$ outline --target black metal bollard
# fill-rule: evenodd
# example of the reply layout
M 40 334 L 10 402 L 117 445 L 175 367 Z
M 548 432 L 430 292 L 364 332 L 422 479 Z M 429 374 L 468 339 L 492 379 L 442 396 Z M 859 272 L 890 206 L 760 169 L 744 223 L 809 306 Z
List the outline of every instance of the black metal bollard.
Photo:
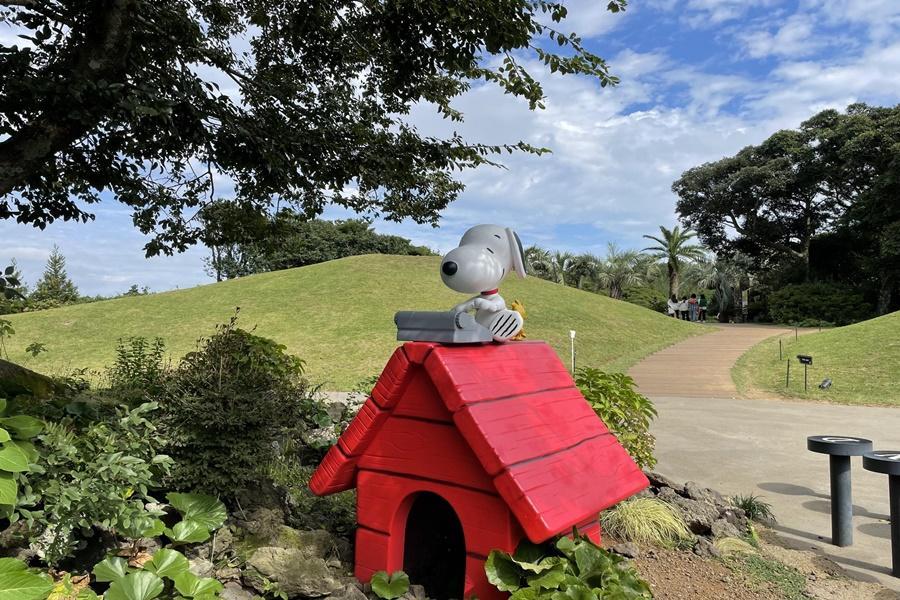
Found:
M 892 557 L 892 574 L 896 577 L 900 577 L 900 450 L 895 451 L 876 451 L 863 454 L 863 468 L 875 472 L 887 474 L 889 478 L 889 502 L 891 522 Z
M 830 467 L 832 543 L 838 546 L 850 546 L 853 542 L 852 513 L 851 456 L 859 456 L 872 451 L 872 441 L 868 439 L 844 436 L 811 436 L 807 438 L 807 446 L 810 451 L 829 455 Z

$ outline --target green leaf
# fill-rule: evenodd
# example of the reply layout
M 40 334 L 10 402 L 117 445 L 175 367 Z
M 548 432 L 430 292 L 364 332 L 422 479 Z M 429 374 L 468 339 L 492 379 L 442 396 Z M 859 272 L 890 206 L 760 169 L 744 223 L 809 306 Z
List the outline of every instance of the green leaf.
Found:
M 27 569 L 27 565 L 21 560 L 13 558 L 0 558 L 0 575 L 10 573 L 21 571 L 25 571 Z
M 11 440 L 11 437 L 7 430 L 0 428 L 0 442 L 7 442 Z
M 118 557 L 108 557 L 95 565 L 92 572 L 98 582 L 114 582 L 119 581 L 125 577 L 129 572 L 126 561 L 122 558 Z
M 221 527 L 227 517 L 227 511 L 223 503 L 214 497 L 202 494 L 184 493 L 169 493 L 167 497 L 168 502 L 182 514 L 184 520 L 191 520 L 201 524 L 210 531 Z
M 14 442 L 6 442 L 0 449 L 0 469 L 9 472 L 23 472 L 28 470 L 29 466 L 29 458 L 27 453 Z
M 198 522 L 191 520 L 187 520 L 177 523 L 172 529 L 166 528 L 164 532 L 172 541 L 180 543 L 198 543 L 209 539 L 210 533 L 208 529 Z
M 223 585 L 213 578 L 202 578 L 198 577 L 189 571 L 184 571 L 174 578 L 175 587 L 178 592 L 185 596 L 195 598 L 214 595 L 223 589 Z
M 143 569 L 154 573 L 160 577 L 166 577 L 174 580 L 179 575 L 189 570 L 189 561 L 183 554 L 175 550 L 169 549 L 161 549 L 154 554 L 151 560 L 147 562 L 143 565 Z
M 521 581 L 523 574 L 521 569 L 511 557 L 505 553 L 497 550 L 492 550 L 489 555 L 484 568 L 489 582 L 502 591 L 515 591 L 521 587 Z
M 372 590 L 378 596 L 384 600 L 392 600 L 401 596 L 408 591 L 410 583 L 408 575 L 401 571 L 394 572 L 389 578 L 385 571 L 379 571 L 372 575 L 371 582 Z
M 0 472 L 0 505 L 15 505 L 17 500 L 18 490 L 17 483 L 12 473 Z
M 526 579 L 529 587 L 538 588 L 542 588 L 550 590 L 557 589 L 562 582 L 566 579 L 566 575 L 565 566 L 559 558 L 556 558 L 555 564 L 547 570 L 541 573 L 528 575 Z
M 53 583 L 49 579 L 25 570 L 17 570 L 10 572 L 0 573 L 0 600 L 43 600 L 53 588 Z
M 142 537 L 152 538 L 161 535 L 165 532 L 166 528 L 164 522 L 159 519 L 153 519 L 150 527 L 146 529 L 142 532 Z
M 112 583 L 104 596 L 104 600 L 152 600 L 162 593 L 164 586 L 163 580 L 153 573 L 146 571 L 138 571 L 127 575 L 119 580 Z
M 22 439 L 29 439 L 39 434 L 45 426 L 41 420 L 25 415 L 17 415 L 10 417 L 0 418 L 0 422 L 6 429 L 11 429 L 17 434 L 16 437 Z
M 521 588 L 512 593 L 509 600 L 536 600 L 539 594 L 539 590 L 529 587 L 524 587 L 526 588 Z
M 529 563 L 536 563 L 547 554 L 543 546 L 532 543 L 526 539 L 519 543 L 512 557 L 518 564 Z

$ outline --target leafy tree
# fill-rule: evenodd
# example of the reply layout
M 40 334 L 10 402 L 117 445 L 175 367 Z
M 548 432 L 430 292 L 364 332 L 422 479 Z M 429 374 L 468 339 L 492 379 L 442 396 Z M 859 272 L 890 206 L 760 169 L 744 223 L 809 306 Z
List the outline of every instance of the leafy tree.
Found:
M 280 212 L 253 235 L 254 240 L 248 235 L 238 242 L 236 237 L 225 243 L 211 246 L 212 255 L 207 261 L 208 272 L 219 280 L 237 277 L 259 272 L 272 271 L 309 265 L 350 256 L 375 253 L 397 255 L 429 255 L 433 254 L 428 248 L 412 245 L 408 239 L 397 236 L 376 233 L 366 221 L 352 219 L 340 221 L 309 220 L 291 211 L 285 210 Z
M 605 259 L 598 265 L 597 276 L 598 280 L 608 291 L 610 298 L 621 299 L 623 295 L 625 288 L 643 283 L 644 279 L 642 271 L 638 266 L 640 264 L 639 253 L 629 250 L 621 250 L 613 243 L 609 243 Z
M 617 83 L 603 60 L 583 47 L 580 37 L 560 32 L 568 11 L 562 2 L 547 0 L 418 1 L 166 0 L 23 0 L 0 2 L 0 23 L 25 30 L 26 44 L 0 46 L 0 216 L 42 227 L 56 219 L 85 220 L 92 218 L 85 207 L 99 202 L 104 189 L 132 210 L 136 227 L 154 236 L 145 248 L 148 255 L 182 250 L 201 239 L 203 224 L 196 212 L 214 199 L 218 176 L 228 177 L 248 208 L 261 215 L 274 206 L 292 206 L 309 218 L 331 203 L 397 220 L 408 218 L 432 224 L 462 188 L 451 172 L 486 164 L 500 151 L 544 152 L 524 142 L 501 146 L 470 142 L 455 134 L 443 139 L 423 135 L 405 120 L 413 105 L 428 104 L 447 120 L 463 120 L 451 102 L 475 83 L 488 82 L 527 102 L 532 110 L 544 106 L 543 86 L 523 67 L 527 61 L 564 74 L 585 74 L 605 85 Z M 615 13 L 625 8 L 627 0 L 611 0 L 607 7 Z M 224 89 L 216 82 L 230 80 Z
M 656 258 L 665 260 L 668 274 L 668 284 L 669 296 L 679 294 L 679 277 L 685 260 L 696 260 L 704 257 L 704 249 L 700 246 L 687 243 L 697 235 L 689 230 L 683 230 L 677 225 L 671 229 L 659 225 L 660 237 L 646 235 L 642 237 L 655 241 L 656 245 L 645 248 L 642 250 L 652 252 Z
M 80 297 L 77 288 L 68 276 L 65 268 L 66 260 L 58 246 L 54 245 L 44 271 L 41 277 L 36 284 L 30 299 L 37 301 L 46 301 L 57 302 L 62 304 L 74 302 Z
M 21 304 L 25 299 L 28 291 L 21 272 L 18 267 L 16 260 L 12 258 L 9 265 L 0 271 L 0 314 L 4 314 L 21 310 Z
M 751 265 L 750 258 L 737 254 L 730 258 L 717 257 L 713 260 L 707 259 L 702 259 L 693 263 L 689 277 L 699 288 L 711 289 L 715 290 L 715 308 L 718 314 L 719 322 L 729 322 L 742 289 L 748 278 L 748 271 Z
M 764 270 L 776 264 L 785 256 L 801 262 L 805 276 L 808 277 L 810 244 L 814 236 L 825 229 L 840 213 L 840 205 L 831 197 L 820 193 L 821 167 L 812 139 L 804 132 L 785 130 L 774 134 L 760 145 L 746 147 L 735 156 L 689 169 L 673 185 L 673 190 L 679 197 L 677 209 L 683 223 L 697 232 L 703 243 L 718 254 L 729 255 L 738 251 L 752 258 L 757 269 Z

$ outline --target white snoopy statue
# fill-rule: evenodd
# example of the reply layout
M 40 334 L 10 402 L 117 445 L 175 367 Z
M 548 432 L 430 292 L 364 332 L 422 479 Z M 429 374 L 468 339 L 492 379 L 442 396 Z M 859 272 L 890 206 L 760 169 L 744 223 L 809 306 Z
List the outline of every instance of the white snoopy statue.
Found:
M 440 267 L 442 281 L 454 291 L 477 295 L 445 312 L 403 311 L 396 314 L 395 319 L 398 329 L 397 340 L 432 341 L 446 343 L 466 343 L 505 342 L 513 338 L 523 329 L 523 318 L 517 311 L 509 310 L 499 291 L 500 282 L 511 272 L 523 279 L 526 275 L 524 254 L 521 242 L 514 230 L 496 225 L 483 224 L 475 226 L 466 231 L 458 246 L 443 256 Z
M 443 257 L 440 270 L 443 283 L 457 292 L 480 294 L 453 307 L 452 312 L 457 314 L 474 310 L 476 322 L 490 331 L 494 341 L 503 342 L 515 337 L 523 328 L 523 317 L 516 311 L 508 309 L 503 298 L 499 293 L 499 285 L 508 273 L 514 273 L 521 278 L 526 277 L 524 254 L 520 239 L 514 230 L 495 225 L 484 224 L 472 227 L 464 234 L 458 246 Z

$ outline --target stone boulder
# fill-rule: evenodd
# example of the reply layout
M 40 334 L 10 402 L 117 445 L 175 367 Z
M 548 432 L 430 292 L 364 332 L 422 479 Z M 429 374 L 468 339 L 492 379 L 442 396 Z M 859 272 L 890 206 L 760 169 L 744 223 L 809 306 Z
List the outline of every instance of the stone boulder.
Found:
M 266 582 L 275 582 L 283 593 L 289 598 L 318 598 L 330 595 L 342 587 L 341 583 L 335 579 L 323 558 L 309 556 L 301 550 L 296 548 L 258 547 L 247 561 L 247 568 L 244 573 L 244 581 L 260 592 L 265 591 Z

